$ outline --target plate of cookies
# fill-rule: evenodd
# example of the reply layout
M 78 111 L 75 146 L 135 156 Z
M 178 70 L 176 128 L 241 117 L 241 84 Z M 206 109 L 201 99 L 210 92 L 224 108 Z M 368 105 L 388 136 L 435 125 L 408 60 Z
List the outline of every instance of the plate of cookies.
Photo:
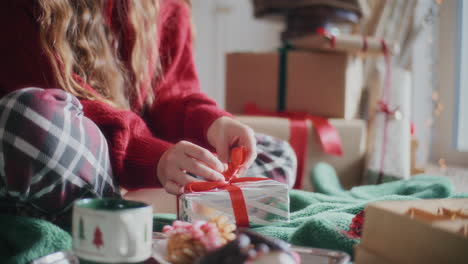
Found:
M 274 264 L 288 264 L 305 263 L 344 264 L 350 261 L 349 255 L 344 252 L 292 246 L 281 240 L 264 236 L 248 229 L 240 228 L 236 230 L 235 225 L 229 222 L 228 218 L 224 216 L 219 216 L 208 221 L 197 220 L 191 223 L 176 220 L 172 225 L 164 227 L 162 233 L 153 233 L 153 258 L 162 264 L 183 264 L 194 263 L 201 264 L 224 263 L 244 263 L 259 264 L 263 263 Z

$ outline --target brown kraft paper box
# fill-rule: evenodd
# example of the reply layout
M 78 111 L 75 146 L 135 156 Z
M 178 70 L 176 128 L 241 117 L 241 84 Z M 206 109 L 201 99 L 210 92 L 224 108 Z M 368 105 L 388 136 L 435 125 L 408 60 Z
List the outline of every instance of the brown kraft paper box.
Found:
M 306 163 L 303 179 L 303 184 L 302 189 L 312 191 L 313 189 L 309 176 L 311 171 L 318 162 L 324 162 L 328 163 L 335 168 L 341 183 L 346 189 L 360 184 L 364 163 L 366 135 L 366 128 L 364 120 L 354 120 L 330 119 L 330 123 L 336 128 L 341 138 L 343 149 L 343 156 L 339 157 L 330 155 L 324 152 L 318 142 L 315 132 L 312 128 L 312 124 L 308 121 L 309 131 Z M 249 126 L 256 132 L 267 134 L 289 142 L 290 133 L 289 126 L 289 120 L 285 118 L 275 117 L 249 116 L 241 115 L 235 119 Z
M 461 234 L 459 230 L 468 224 L 468 219 L 462 220 L 437 220 L 431 221 L 418 218 L 411 218 L 407 213 L 410 208 L 416 208 L 435 215 L 439 207 L 457 211 L 458 209 L 468 214 L 468 199 L 464 199 L 442 199 L 402 201 L 382 201 L 369 204 L 365 210 L 365 220 L 362 238 L 357 250 L 358 253 L 361 247 L 374 254 L 393 263 L 425 263 L 429 264 L 444 263 L 468 263 L 468 237 Z M 366 264 L 357 253 L 356 264 Z
M 289 51 L 287 58 L 286 83 L 286 94 L 285 98 L 286 110 L 291 111 L 300 111 L 315 115 L 326 117 L 350 119 L 355 117 L 357 113 L 363 85 L 363 77 L 362 60 L 358 57 L 352 56 L 345 53 L 326 53 L 302 51 Z M 260 109 L 270 111 L 277 111 L 278 104 L 279 74 L 279 53 L 275 52 L 257 53 L 246 52 L 227 54 L 226 63 L 226 109 L 230 112 L 236 114 L 242 114 L 245 103 L 256 103 Z
M 355 247 L 355 263 L 358 264 L 398 264 L 384 258 L 381 256 L 377 255 L 366 248 L 360 245 L 359 245 Z

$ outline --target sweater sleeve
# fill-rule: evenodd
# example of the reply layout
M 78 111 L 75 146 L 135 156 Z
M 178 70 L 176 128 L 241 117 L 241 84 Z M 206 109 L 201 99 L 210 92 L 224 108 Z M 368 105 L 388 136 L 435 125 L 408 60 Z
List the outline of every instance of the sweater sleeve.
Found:
M 27 0 L 19 0 L 15 1 L 0 1 L 0 25 L 2 25 L 0 48 L 0 97 L 1 97 L 12 91 L 22 88 L 34 86 L 39 87 L 57 87 L 53 73 L 52 67 L 47 57 L 41 48 L 39 32 L 39 27 L 36 21 L 36 16 L 34 12 L 37 7 L 35 3 Z
M 114 175 L 120 186 L 130 190 L 133 189 L 153 187 L 161 187 L 156 175 L 157 168 L 157 164 L 161 156 L 172 144 L 154 137 L 145 123 L 138 115 L 131 111 L 125 111 L 116 109 L 100 101 L 81 100 L 85 115 L 93 121 L 98 126 L 105 137 L 109 146 L 110 157 Z
M 201 91 L 193 57 L 193 43 L 189 7 L 181 1 L 175 1 L 167 0 L 161 9 L 159 29 L 160 34 L 159 49 L 162 71 L 154 86 L 156 98 L 149 112 L 149 120 L 153 130 L 159 136 L 171 142 L 176 142 L 185 139 L 207 148 L 211 148 L 206 138 L 207 131 L 211 124 L 221 116 L 229 116 L 229 114 L 218 107 L 215 101 L 211 99 Z

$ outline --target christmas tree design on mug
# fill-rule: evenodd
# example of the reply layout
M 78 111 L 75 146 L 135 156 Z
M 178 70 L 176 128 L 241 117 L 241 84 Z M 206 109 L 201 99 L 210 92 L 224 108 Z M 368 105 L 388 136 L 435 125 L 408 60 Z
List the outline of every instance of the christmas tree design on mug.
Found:
M 102 233 L 99 227 L 97 226 L 95 230 L 94 235 L 93 243 L 96 247 L 96 248 L 100 249 L 100 247 L 104 245 L 104 243 L 102 237 Z

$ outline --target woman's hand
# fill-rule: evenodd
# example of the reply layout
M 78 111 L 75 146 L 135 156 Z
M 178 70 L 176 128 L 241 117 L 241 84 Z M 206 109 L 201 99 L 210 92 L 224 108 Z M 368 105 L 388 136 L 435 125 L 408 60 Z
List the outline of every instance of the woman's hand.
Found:
M 209 151 L 190 142 L 184 141 L 180 141 L 168 149 L 161 157 L 157 167 L 157 177 L 166 190 L 168 192 L 177 195 L 182 193 L 185 185 L 191 182 L 202 181 L 187 174 L 188 172 L 204 178 L 210 181 L 224 181 L 224 177 L 221 173 L 225 168 L 218 158 Z
M 247 152 L 246 161 L 239 173 L 242 175 L 250 166 L 254 161 L 257 155 L 256 148 L 256 142 L 253 130 L 249 127 L 243 124 L 238 121 L 228 117 L 221 117 L 214 121 L 207 132 L 207 137 L 208 141 L 216 150 L 219 159 L 224 163 L 228 163 L 230 159 L 230 150 L 234 147 L 238 147 L 243 146 L 247 148 Z

